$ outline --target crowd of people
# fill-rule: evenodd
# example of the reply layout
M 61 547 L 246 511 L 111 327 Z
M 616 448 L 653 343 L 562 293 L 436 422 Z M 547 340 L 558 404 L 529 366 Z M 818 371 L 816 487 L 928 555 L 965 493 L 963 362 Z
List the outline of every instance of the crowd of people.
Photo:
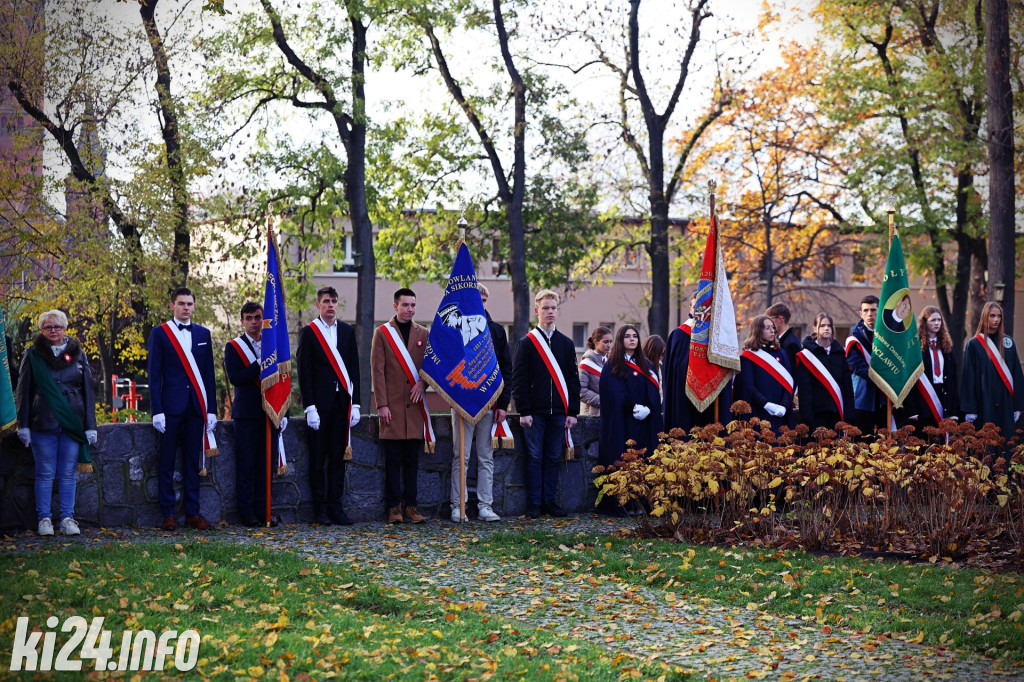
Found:
M 801 342 L 790 327 L 790 308 L 776 303 L 750 322 L 742 347 L 739 373 L 722 389 L 716 407 L 698 410 L 685 392 L 695 294 L 691 297 L 690 318 L 671 332 L 667 341 L 656 335 L 644 339 L 635 325 L 595 328 L 579 363 L 573 341 L 557 329 L 560 296 L 546 289 L 534 297 L 537 325 L 517 343 L 513 361 L 505 330 L 485 313 L 505 387 L 479 424 L 465 423 L 461 441 L 466 460 L 476 452 L 479 520 L 500 521 L 493 508 L 494 433 L 508 432 L 506 418 L 513 400 L 525 438 L 526 517 L 567 515 L 556 499 L 562 460 L 574 447 L 571 433 L 579 414 L 600 418 L 599 464 L 612 464 L 629 449 L 643 455 L 656 448 L 660 433 L 729 421 L 733 400 L 747 401 L 753 414 L 777 432 L 800 424 L 830 428 L 845 420 L 867 434 L 890 427 L 885 399 L 868 375 L 879 300 L 869 295 L 860 302 L 860 319 L 843 345 L 835 337 L 835 319 L 824 311 L 815 317 L 811 332 Z M 90 463 L 89 447 L 97 441 L 95 398 L 88 360 L 79 342 L 67 336 L 68 318 L 57 309 L 38 316 L 39 333 L 25 353 L 17 377 L 18 436 L 34 455 L 38 535 L 54 535 L 51 500 L 54 482 L 58 488 L 60 531 L 71 536 L 80 532 L 74 517 L 76 468 Z M 171 319 L 153 330 L 147 344 L 153 427 L 160 432 L 158 490 L 163 530 L 176 530 L 174 478 L 178 450 L 182 452 L 184 525 L 201 530 L 211 527 L 200 511 L 199 479 L 215 449 L 216 401 L 211 331 L 191 321 L 196 305 L 194 293 L 181 286 L 170 295 Z M 1024 403 L 1024 377 L 1014 341 L 1004 333 L 1002 307 L 992 301 L 984 306 L 976 335 L 969 340 L 961 363 L 939 309 L 928 305 L 917 320 L 925 371 L 896 418 L 923 428 L 949 418 L 997 425 L 1004 439 L 1013 437 Z M 351 428 L 360 420 L 358 350 L 354 327 L 338 319 L 338 292 L 327 285 L 316 292 L 317 317 L 300 330 L 296 356 L 299 391 L 308 429 L 309 477 L 315 524 L 351 525 L 342 502 L 346 461 L 351 452 Z M 384 499 L 387 523 L 422 523 L 427 519 L 418 507 L 418 466 L 424 448 L 432 452 L 435 438 L 425 400 L 426 386 L 419 373 L 427 347 L 428 329 L 416 322 L 416 293 L 404 287 L 394 293 L 394 316 L 375 330 L 370 351 L 374 406 L 385 467 Z M 251 527 L 277 523 L 266 511 L 267 437 L 275 453 L 288 419 L 268 430 L 260 384 L 262 305 L 249 301 L 239 311 L 243 333 L 226 344 L 223 359 L 233 387 L 232 422 L 235 437 L 236 507 L 242 523 Z M 452 461 L 451 520 L 460 522 L 466 495 L 457 452 Z M 489 291 L 478 285 L 485 306 Z M 622 512 L 605 504 L 603 512 Z

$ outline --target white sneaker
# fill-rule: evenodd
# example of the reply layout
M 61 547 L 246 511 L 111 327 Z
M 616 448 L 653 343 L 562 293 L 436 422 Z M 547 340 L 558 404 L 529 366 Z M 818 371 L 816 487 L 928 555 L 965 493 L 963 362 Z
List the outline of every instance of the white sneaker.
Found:
M 38 527 L 37 532 L 39 536 L 54 536 L 54 531 L 51 518 L 44 518 L 38 522 Z
M 61 532 L 65 535 L 80 535 L 80 528 L 74 519 L 70 517 L 62 519 L 60 526 Z
M 455 523 L 461 523 L 462 519 L 459 507 L 454 507 L 451 512 L 451 521 Z
M 478 518 L 483 521 L 488 522 L 496 522 L 501 520 L 501 517 L 492 510 L 490 506 L 484 505 L 480 505 L 478 508 Z

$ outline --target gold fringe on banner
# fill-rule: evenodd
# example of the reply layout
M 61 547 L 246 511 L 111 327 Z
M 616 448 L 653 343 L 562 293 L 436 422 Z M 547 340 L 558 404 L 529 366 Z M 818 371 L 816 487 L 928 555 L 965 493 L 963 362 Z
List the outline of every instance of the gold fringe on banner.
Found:
M 575 447 L 571 448 L 567 447 L 563 449 L 563 459 L 566 461 L 570 461 L 575 459 Z
M 283 476 L 287 473 L 288 469 L 288 465 L 282 465 L 277 468 L 277 475 L 279 476 Z
M 347 445 L 343 456 L 343 460 L 351 460 L 353 456 L 353 449 L 351 445 Z
M 205 467 L 200 470 L 199 475 L 199 476 L 204 477 L 208 475 L 208 471 Z
M 92 462 L 81 462 L 76 465 L 76 470 L 80 473 L 90 474 L 94 472 Z
M 280 382 L 284 376 L 290 375 L 291 369 L 291 360 L 278 363 L 278 371 L 261 381 L 261 395 L 265 396 L 266 391 Z M 269 405 L 264 396 L 262 401 L 264 410 L 270 419 L 274 427 L 280 429 L 280 419 L 286 416 L 291 403 L 291 395 L 289 395 L 278 413 Z
M 211 458 L 217 456 L 219 453 L 219 449 L 217 448 L 206 449 L 205 454 L 207 458 Z

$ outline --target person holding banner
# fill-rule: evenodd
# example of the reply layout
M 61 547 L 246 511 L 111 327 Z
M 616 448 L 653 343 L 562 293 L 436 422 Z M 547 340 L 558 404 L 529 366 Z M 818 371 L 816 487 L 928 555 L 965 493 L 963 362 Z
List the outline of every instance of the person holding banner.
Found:
M 379 432 L 380 446 L 385 459 L 385 504 L 389 523 L 423 523 L 427 518 L 419 512 L 417 500 L 418 460 L 424 447 L 432 453 L 436 441 L 425 400 L 426 383 L 419 375 L 429 337 L 429 330 L 413 321 L 416 309 L 416 294 L 409 288 L 400 288 L 394 295 L 395 316 L 375 330 L 371 348 L 371 367 L 375 402 L 379 417 Z
M 154 428 L 162 434 L 159 449 L 159 501 L 163 520 L 160 528 L 167 531 L 176 531 L 174 512 L 175 496 L 173 478 L 177 451 L 180 444 L 183 454 L 183 496 L 187 526 L 200 530 L 212 527 L 200 514 L 199 491 L 199 475 L 206 470 L 206 457 L 217 454 L 213 431 L 217 421 L 216 410 L 217 400 L 211 334 L 207 328 L 191 322 L 195 307 L 195 297 L 189 288 L 179 286 L 171 294 L 172 319 L 153 330 L 148 342 L 148 367 Z
M 513 366 L 513 394 L 526 440 L 526 458 L 527 518 L 537 518 L 542 512 L 558 518 L 568 515 L 556 502 L 561 455 L 574 447 L 570 432 L 576 423 L 580 408 L 580 388 L 574 343 L 556 329 L 559 306 L 559 295 L 550 289 L 536 293 L 534 311 L 538 318 L 538 326 L 521 339 L 516 348 Z
M 853 404 L 853 394 L 851 378 L 843 347 L 833 338 L 834 324 L 832 316 L 827 313 L 819 313 L 815 319 L 813 333 L 804 339 L 802 351 L 797 356 L 797 367 L 796 378 L 799 391 L 799 405 L 801 421 L 808 425 L 812 433 L 818 427 L 834 429 L 837 422 L 846 421 Z
M 665 430 L 661 411 L 660 388 L 655 375 L 656 371 L 645 355 L 639 340 L 639 331 L 634 325 L 626 324 L 618 328 L 608 361 L 602 373 L 601 394 L 603 408 L 601 419 L 598 463 L 607 466 L 619 460 L 628 449 L 650 453 L 658 446 L 658 434 Z M 635 441 L 635 445 L 627 446 L 629 440 Z
M 360 420 L 360 407 L 355 402 L 359 394 L 359 368 L 355 332 L 352 326 L 337 319 L 338 293 L 333 287 L 325 286 L 317 290 L 316 306 L 320 315 L 300 330 L 297 351 L 300 390 L 308 427 L 310 467 L 309 472 L 314 511 L 314 523 L 322 525 L 353 525 L 343 508 L 343 497 L 346 454 L 351 452 L 350 429 Z
M 511 401 L 511 381 L 504 382 L 504 377 L 512 377 L 512 364 L 506 332 L 502 326 L 491 319 L 489 313 L 485 310 L 485 315 L 499 369 L 503 378 L 503 387 L 494 404 L 475 425 L 463 419 L 462 447 L 463 451 L 463 463 L 468 467 L 471 455 L 471 447 L 475 438 L 476 443 L 478 518 L 486 522 L 496 522 L 502 519 L 493 510 L 493 487 L 494 451 L 500 440 L 505 440 L 505 447 L 509 447 L 512 442 L 511 432 L 506 420 L 508 407 Z M 460 459 L 457 450 L 453 455 L 451 478 L 451 520 L 457 523 L 462 520 L 461 511 L 467 495 L 461 491 Z M 485 306 L 489 296 L 486 286 L 477 283 L 482 302 Z
M 40 332 L 23 356 L 17 390 L 18 436 L 26 446 L 31 448 L 35 464 L 35 495 L 39 536 L 54 536 L 51 508 L 53 483 L 57 481 L 60 510 L 60 531 L 66 535 L 77 535 L 81 532 L 74 518 L 76 494 L 76 469 L 87 472 L 92 471 L 89 447 L 97 442 L 97 433 L 94 391 L 87 356 L 78 341 L 65 335 L 68 323 L 66 315 L 61 310 L 51 310 L 40 314 L 38 321 Z
M 691 293 L 688 311 L 688 319 L 671 331 L 668 338 L 664 364 L 663 381 L 664 391 L 663 396 L 665 430 L 677 428 L 687 431 L 693 426 L 693 406 L 686 394 L 686 381 L 692 331 L 694 320 L 694 307 L 698 294 L 696 290 Z
M 1024 407 L 1024 378 L 1015 344 L 1003 331 L 1003 309 L 998 303 L 989 302 L 984 305 L 976 335 L 969 340 L 964 354 L 963 371 L 960 395 L 960 406 L 967 422 L 992 423 L 998 426 L 1004 439 L 1009 440 L 1015 435 L 1017 422 Z
M 578 367 L 579 371 L 581 411 L 581 416 L 600 416 L 600 377 L 613 343 L 613 336 L 611 330 L 603 326 L 598 326 L 586 341 L 587 349 Z
M 925 306 L 919 319 L 918 328 L 924 366 L 924 371 L 912 396 L 912 403 L 905 408 L 913 415 L 911 419 L 918 429 L 936 425 L 945 418 L 959 419 L 959 393 L 956 355 L 952 352 L 953 344 L 940 311 L 936 306 Z
M 736 379 L 736 398 L 750 404 L 753 416 L 771 424 L 772 430 L 778 435 L 782 426 L 794 428 L 793 397 L 795 385 L 788 357 L 777 341 L 775 323 L 766 315 L 759 315 L 751 322 L 741 355 L 741 370 Z
M 885 425 L 887 408 L 884 397 L 869 377 L 871 356 L 880 299 L 874 295 L 868 295 L 861 299 L 859 312 L 861 320 L 855 325 L 845 343 L 846 358 L 850 369 L 854 396 L 853 407 L 852 422 L 865 435 L 873 434 L 875 430 Z
M 263 408 L 259 377 L 263 319 L 263 307 L 258 303 L 249 301 L 242 306 L 240 316 L 245 332 L 227 343 L 224 350 L 225 369 L 229 380 L 235 388 L 231 411 L 232 423 L 235 436 L 235 459 L 236 507 L 243 525 L 257 528 L 267 522 L 276 527 L 277 523 L 273 518 L 265 518 L 267 465 L 266 458 L 266 414 Z M 281 429 L 271 428 L 271 452 L 277 452 L 280 435 L 287 427 L 287 418 L 281 418 Z

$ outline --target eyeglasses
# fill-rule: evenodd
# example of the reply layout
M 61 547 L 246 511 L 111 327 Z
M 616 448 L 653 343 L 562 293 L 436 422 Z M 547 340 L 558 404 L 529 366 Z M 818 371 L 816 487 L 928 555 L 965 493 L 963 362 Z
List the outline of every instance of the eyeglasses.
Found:
M 46 325 L 42 327 L 43 331 L 51 332 L 52 331 L 62 331 L 67 327 L 60 325 Z

